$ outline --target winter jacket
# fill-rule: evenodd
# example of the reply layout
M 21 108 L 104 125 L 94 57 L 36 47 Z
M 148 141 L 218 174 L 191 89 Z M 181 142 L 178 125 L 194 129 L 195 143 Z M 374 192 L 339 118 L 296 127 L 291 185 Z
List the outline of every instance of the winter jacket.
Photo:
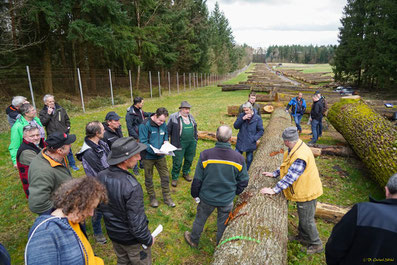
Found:
M 15 122 L 21 115 L 19 112 L 13 105 L 9 105 L 6 109 L 7 119 L 10 125 L 11 128 Z
M 142 109 L 135 108 L 133 105 L 127 109 L 126 120 L 127 127 L 129 135 L 130 136 L 137 140 L 139 139 L 139 125 L 143 123 L 144 119 L 149 117 L 153 114 L 151 113 L 142 111 Z
M 358 203 L 335 225 L 326 245 L 325 252 L 327 264 L 331 265 L 336 264 L 396 264 L 397 260 L 397 199 L 386 199 L 381 201 L 377 201 L 370 198 L 370 202 Z
M 56 217 L 49 215 L 40 215 L 36 220 L 29 232 L 29 239 L 25 249 L 26 258 L 25 262 L 29 265 L 84 265 L 88 264 L 86 258 L 87 249 L 77 234 L 69 223 L 67 218 Z M 96 257 L 90 257 L 89 264 L 103 264 L 102 260 Z
M 149 246 L 153 245 L 151 233 L 148 228 L 148 220 L 144 211 L 143 192 L 141 185 L 132 174 L 116 166 L 111 166 L 98 174 L 98 179 L 106 187 L 108 194 L 108 204 L 100 204 L 98 210 L 103 214 L 107 232 L 111 240 L 124 245 L 143 244 Z
M 121 126 L 114 131 L 110 128 L 106 122 L 101 123 L 103 124 L 105 131 L 103 139 L 103 141 L 105 141 L 111 150 L 111 148 L 112 144 L 118 139 L 123 137 Z
M 300 101 L 297 96 L 291 99 L 286 108 L 288 111 L 291 106 L 291 114 L 292 116 L 296 116 L 296 114 L 302 115 L 305 113 L 306 109 L 306 102 L 302 97 Z
M 180 138 L 182 131 L 182 118 L 180 112 L 176 112 L 176 113 L 171 114 L 167 125 L 167 129 L 171 144 L 178 148 L 181 148 Z M 189 116 L 188 114 L 189 119 L 193 125 L 194 131 L 194 138 L 197 142 L 198 138 L 197 131 L 197 124 L 194 118 L 190 113 Z
M 17 152 L 23 140 L 23 129 L 25 126 L 31 124 L 22 116 L 16 120 L 16 121 L 11 129 L 11 141 L 9 146 L 9 150 L 13 164 L 15 165 L 16 163 L 16 158 Z M 35 117 L 34 119 L 37 124 L 42 127 L 42 125 L 39 119 L 40 118 Z
M 162 158 L 165 155 L 156 155 L 150 145 L 154 146 L 156 148 L 160 149 L 164 142 L 164 141 L 168 141 L 168 135 L 166 123 L 163 123 L 160 127 L 150 118 L 142 123 L 139 127 L 139 139 L 140 143 L 147 145 L 147 149 L 140 154 L 145 159 L 153 160 Z
M 33 143 L 25 141 L 24 139 L 17 153 L 17 164 L 20 177 L 26 197 L 27 199 L 29 195 L 28 186 L 29 188 L 28 175 L 29 166 L 31 162 L 37 155 L 46 145 L 43 138 L 40 141 L 39 146 L 37 146 Z
M 69 133 L 70 129 L 70 121 L 69 117 L 66 112 L 66 110 L 56 103 L 55 105 L 55 109 L 53 110 L 52 114 L 48 114 L 48 107 L 45 105 L 41 111 L 39 113 L 40 120 L 43 125 L 45 126 L 47 134 L 47 136 L 55 132 Z
M 40 214 L 53 208 L 53 203 L 51 199 L 54 191 L 62 184 L 72 178 L 65 158 L 62 164 L 54 160 L 45 154 L 45 149 L 43 149 L 31 162 L 28 173 L 29 189 L 29 209 L 35 213 Z
M 217 142 L 214 148 L 205 150 L 201 153 L 197 164 L 193 182 L 191 188 L 191 194 L 194 198 L 198 197 L 207 204 L 214 206 L 227 206 L 233 201 L 234 197 L 242 192 L 248 184 L 249 178 L 244 157 L 236 151 L 232 150 L 230 143 Z
M 314 120 L 316 120 L 320 121 L 323 116 L 323 105 L 319 99 L 318 101 L 314 102 L 312 106 L 311 113 L 311 118 Z
M 263 123 L 261 118 L 256 114 L 253 115 L 251 119 L 244 120 L 242 119 L 245 113 L 241 113 L 238 117 L 234 124 L 234 128 L 239 130 L 237 137 L 236 149 L 243 152 L 256 150 L 256 141 L 260 139 L 264 132 Z
M 85 173 L 88 176 L 92 176 L 96 177 L 99 172 L 109 167 L 109 165 L 107 162 L 107 158 L 110 150 L 107 144 L 103 141 L 99 139 L 98 145 L 93 142 L 86 137 L 83 145 L 79 152 L 76 155 L 77 159 L 82 162 Z

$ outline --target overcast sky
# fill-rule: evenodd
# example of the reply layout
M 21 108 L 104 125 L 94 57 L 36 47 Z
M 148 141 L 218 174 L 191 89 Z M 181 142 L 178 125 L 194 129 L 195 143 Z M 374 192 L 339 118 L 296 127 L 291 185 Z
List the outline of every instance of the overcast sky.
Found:
M 290 45 L 294 44 L 309 45 L 319 45 L 338 44 L 338 35 L 343 8 L 346 4 L 348 0 L 218 0 L 220 8 L 228 19 L 234 35 L 236 43 L 241 44 L 245 43 L 253 47 L 267 47 L 270 45 Z M 216 0 L 207 0 L 209 11 L 213 10 Z

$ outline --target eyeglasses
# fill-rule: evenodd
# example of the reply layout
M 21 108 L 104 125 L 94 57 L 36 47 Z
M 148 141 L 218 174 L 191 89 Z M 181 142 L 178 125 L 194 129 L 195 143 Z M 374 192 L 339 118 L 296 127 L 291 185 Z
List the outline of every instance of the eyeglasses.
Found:
M 27 125 L 23 127 L 23 132 L 28 131 L 35 129 L 39 129 L 37 125 Z

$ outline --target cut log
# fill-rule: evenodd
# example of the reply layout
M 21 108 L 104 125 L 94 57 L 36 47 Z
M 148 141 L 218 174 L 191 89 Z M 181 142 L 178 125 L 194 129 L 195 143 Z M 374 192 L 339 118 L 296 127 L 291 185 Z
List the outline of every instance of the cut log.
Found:
M 315 216 L 322 219 L 335 223 L 339 222 L 342 217 L 352 208 L 348 207 L 342 207 L 330 204 L 325 203 L 317 202 Z
M 274 107 L 271 105 L 267 105 L 263 107 L 263 109 L 264 113 L 269 114 L 273 112 L 274 111 Z
M 317 157 L 323 155 L 331 155 L 345 157 L 351 157 L 355 156 L 355 155 L 354 151 L 350 148 L 346 146 L 326 146 L 320 147 L 322 146 L 318 146 L 314 147 L 310 147 L 310 148 L 312 151 L 314 156 Z
M 364 163 L 371 172 L 370 176 L 374 178 L 377 183 L 383 188 L 390 177 L 397 172 L 397 129 L 391 122 L 385 119 L 373 109 L 365 104 L 360 98 L 350 97 L 342 98 L 340 102 L 336 103 L 331 107 L 327 117 L 336 130 L 341 133 L 357 155 Z
M 216 137 L 216 133 L 214 132 L 202 131 L 198 131 L 198 139 L 204 140 L 217 141 Z M 235 145 L 237 141 L 237 137 L 233 136 L 231 138 L 231 144 Z
M 268 104 L 263 104 L 259 103 L 258 106 L 259 104 L 261 112 L 260 114 L 271 114 L 273 111 L 275 107 L 284 107 L 285 104 L 283 103 L 276 102 L 272 102 Z M 230 116 L 237 116 L 239 113 L 239 106 L 228 106 L 227 109 L 227 115 Z
M 288 210 L 286 200 L 282 193 L 275 196 L 263 195 L 258 191 L 263 187 L 276 185 L 277 179 L 262 176 L 262 171 L 271 171 L 280 166 L 284 155 L 279 151 L 285 148 L 281 135 L 283 130 L 291 125 L 291 120 L 288 114 L 283 109 L 277 108 L 273 113 L 255 155 L 249 171 L 250 178 L 249 185 L 236 201 L 236 206 L 233 214 L 234 218 L 228 224 L 221 240 L 215 251 L 213 264 L 273 264 L 282 265 L 287 264 L 287 258 Z M 277 155 L 270 155 L 276 151 Z

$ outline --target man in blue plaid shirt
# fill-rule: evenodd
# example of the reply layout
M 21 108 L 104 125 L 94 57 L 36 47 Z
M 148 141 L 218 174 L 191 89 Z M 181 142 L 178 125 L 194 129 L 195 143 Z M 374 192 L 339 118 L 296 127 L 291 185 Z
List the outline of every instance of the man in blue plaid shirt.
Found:
M 279 169 L 273 172 L 263 172 L 263 175 L 270 177 L 281 177 L 274 188 L 267 187 L 261 188 L 261 193 L 271 195 L 278 194 L 282 191 L 287 199 L 291 201 L 295 201 L 297 205 L 299 220 L 298 235 L 291 238 L 292 240 L 296 240 L 308 246 L 307 249 L 307 254 L 319 253 L 323 251 L 323 246 L 317 230 L 314 218 L 317 198 L 323 194 L 322 186 L 318 171 L 312 151 L 299 137 L 298 132 L 296 127 L 290 127 L 285 129 L 282 135 L 284 142 L 288 149 L 284 154 L 283 162 Z

